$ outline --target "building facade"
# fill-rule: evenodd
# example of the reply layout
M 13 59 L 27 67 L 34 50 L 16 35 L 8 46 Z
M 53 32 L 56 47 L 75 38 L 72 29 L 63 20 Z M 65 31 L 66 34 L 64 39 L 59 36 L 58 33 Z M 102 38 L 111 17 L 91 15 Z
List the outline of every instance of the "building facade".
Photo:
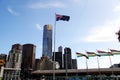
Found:
M 40 69 L 40 59 L 35 59 L 35 70 L 36 70 Z
M 59 66 L 60 66 L 59 69 L 60 69 L 64 68 L 62 67 L 63 65 L 62 56 L 62 52 L 55 52 L 55 61 L 58 62 Z M 54 55 L 53 56 L 54 58 Z M 54 60 L 54 59 L 53 58 L 53 60 Z
M 21 69 L 19 68 L 5 68 L 2 70 L 4 70 L 3 72 L 3 76 L 2 80 L 21 80 L 20 77 L 20 73 Z
M 72 63 L 71 50 L 70 48 L 65 48 L 64 51 L 64 69 L 72 69 Z
M 77 69 L 77 59 L 72 59 L 72 69 Z
M 42 56 L 47 56 L 51 58 L 52 58 L 52 26 L 50 25 L 46 25 L 44 26 L 43 37 L 43 49 Z
M 12 48 L 9 53 L 6 63 L 6 67 L 9 68 L 21 68 L 22 58 L 22 45 L 20 44 L 15 44 L 11 46 L 13 47 Z
M 27 70 L 36 68 L 35 67 L 35 56 L 36 50 L 36 46 L 32 44 L 25 44 L 23 45 L 22 56 L 22 70 Z
M 59 46 L 58 48 L 58 52 L 64 52 L 61 50 L 63 50 L 62 46 Z
M 7 55 L 5 54 L 0 54 L 0 60 L 4 60 L 6 63 Z
M 0 54 L 0 69 L 1 67 L 1 66 L 5 66 L 7 58 L 7 55 L 5 54 Z

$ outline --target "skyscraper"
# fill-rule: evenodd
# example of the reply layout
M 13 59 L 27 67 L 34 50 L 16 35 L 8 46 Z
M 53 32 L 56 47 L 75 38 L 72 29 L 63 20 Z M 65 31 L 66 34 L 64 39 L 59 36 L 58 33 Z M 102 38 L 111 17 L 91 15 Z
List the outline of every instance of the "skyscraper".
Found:
M 36 50 L 36 46 L 32 44 L 25 44 L 23 45 L 22 58 L 22 70 L 27 70 L 36 68 L 35 67 L 35 56 Z
M 21 68 L 22 54 L 22 45 L 20 44 L 15 44 L 11 46 L 13 47 L 12 48 L 9 53 L 6 65 L 6 67 L 11 68 Z
M 65 48 L 64 51 L 64 68 L 67 69 L 72 69 L 72 60 L 71 53 L 71 49 L 69 48 Z
M 42 56 L 46 56 L 50 58 L 52 58 L 52 26 L 50 25 L 46 25 L 44 26 L 43 37 L 43 49 Z
M 72 69 L 77 69 L 77 59 L 72 59 Z

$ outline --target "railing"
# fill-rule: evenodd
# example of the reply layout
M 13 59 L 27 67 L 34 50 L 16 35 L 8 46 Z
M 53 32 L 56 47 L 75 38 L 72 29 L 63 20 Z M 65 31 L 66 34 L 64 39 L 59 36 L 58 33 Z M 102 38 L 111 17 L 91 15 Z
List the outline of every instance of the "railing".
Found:
M 87 76 L 68 76 L 68 80 L 120 80 L 120 75 L 109 75 L 111 76 L 103 75 L 91 75 Z M 39 80 L 53 80 L 53 77 L 51 76 L 44 76 L 44 78 L 39 78 Z M 66 76 L 57 76 L 56 75 L 55 80 L 66 80 Z

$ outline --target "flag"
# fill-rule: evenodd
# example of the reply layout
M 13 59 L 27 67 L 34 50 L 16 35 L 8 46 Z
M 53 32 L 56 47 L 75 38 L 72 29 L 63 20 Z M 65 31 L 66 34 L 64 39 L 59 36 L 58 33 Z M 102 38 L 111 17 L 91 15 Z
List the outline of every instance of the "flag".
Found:
M 111 52 L 101 51 L 103 50 L 98 50 L 96 51 L 100 54 L 97 55 L 104 56 L 108 56 L 112 55 Z
M 114 55 L 119 55 L 120 54 L 120 50 L 110 49 L 111 53 Z
M 88 56 L 84 54 L 76 52 L 77 57 L 83 57 L 83 56 L 87 58 L 88 60 Z
M 110 49 L 111 52 L 120 52 L 120 50 Z
M 88 56 L 88 57 L 92 57 L 99 56 L 94 52 L 90 52 L 86 51 L 86 52 Z
M 56 21 L 62 20 L 65 21 L 69 21 L 70 17 L 71 16 L 62 15 L 56 14 Z
M 108 53 L 105 51 L 97 50 L 98 53 Z

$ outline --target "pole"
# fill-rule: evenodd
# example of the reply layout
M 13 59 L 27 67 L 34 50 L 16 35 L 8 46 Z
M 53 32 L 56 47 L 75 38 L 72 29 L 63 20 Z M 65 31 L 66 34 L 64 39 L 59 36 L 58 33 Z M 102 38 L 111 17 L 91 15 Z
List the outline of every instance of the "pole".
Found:
M 98 66 L 98 70 L 100 77 L 99 75 L 100 79 L 101 80 L 102 80 L 100 68 L 99 59 L 97 55 L 97 60 Z
M 112 65 L 112 61 L 110 55 L 111 55 L 113 54 L 109 53 L 109 49 L 108 48 L 109 59 L 111 67 L 113 66 Z M 112 75 L 114 75 L 113 67 L 112 70 Z
M 86 68 L 87 76 L 87 80 L 88 80 L 88 66 L 87 57 L 86 60 Z
M 56 39 L 56 12 L 55 14 L 55 18 L 54 31 L 54 53 L 53 51 L 54 55 L 53 61 L 54 59 L 53 66 L 53 80 L 55 80 L 55 51 Z
M 111 68 L 112 66 L 112 63 L 111 59 L 110 54 L 109 57 Z M 112 76 L 113 74 L 114 76 L 114 72 L 112 67 Z
M 67 65 L 67 54 L 65 54 L 65 59 L 66 57 L 65 61 L 66 71 L 66 80 L 68 79 L 67 68 L 68 68 Z
M 77 61 L 77 56 L 75 56 L 76 62 L 76 80 L 78 79 L 78 72 Z

